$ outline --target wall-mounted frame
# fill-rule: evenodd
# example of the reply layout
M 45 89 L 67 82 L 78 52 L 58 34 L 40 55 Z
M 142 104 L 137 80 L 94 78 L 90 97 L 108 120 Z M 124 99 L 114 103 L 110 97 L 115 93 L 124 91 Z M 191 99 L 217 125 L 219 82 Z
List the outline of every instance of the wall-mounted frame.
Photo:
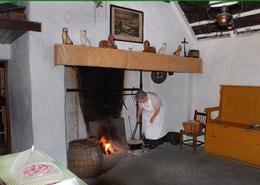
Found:
M 142 43 L 143 41 L 143 12 L 141 11 L 131 9 L 117 6 L 111 4 L 110 9 L 110 34 L 114 35 L 115 40 Z

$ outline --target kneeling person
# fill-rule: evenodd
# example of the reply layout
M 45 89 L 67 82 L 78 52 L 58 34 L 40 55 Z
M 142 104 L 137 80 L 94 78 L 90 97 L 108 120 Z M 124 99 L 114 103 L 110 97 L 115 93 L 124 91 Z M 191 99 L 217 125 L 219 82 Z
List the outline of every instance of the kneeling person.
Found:
M 163 143 L 165 141 L 167 133 L 164 123 L 164 113 L 161 99 L 160 98 L 156 93 L 150 92 L 138 91 L 135 96 L 136 100 L 138 103 L 138 108 L 139 106 L 137 117 L 137 122 L 139 122 L 141 118 L 141 113 L 142 115 L 142 121 L 144 124 L 145 129 L 144 130 L 145 137 L 144 140 L 145 145 L 149 145 L 149 148 L 154 148 L 158 145 Z

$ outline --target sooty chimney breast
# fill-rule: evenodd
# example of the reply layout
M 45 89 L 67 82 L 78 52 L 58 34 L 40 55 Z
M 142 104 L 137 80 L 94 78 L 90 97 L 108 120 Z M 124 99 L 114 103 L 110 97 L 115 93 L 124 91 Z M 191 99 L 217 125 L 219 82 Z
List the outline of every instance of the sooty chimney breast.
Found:
M 78 71 L 78 82 L 79 88 L 83 90 L 80 93 L 80 105 L 83 113 L 84 119 L 86 123 L 93 121 L 111 118 L 116 118 L 120 117 L 122 108 L 123 96 L 123 92 L 122 90 L 124 86 L 124 70 L 122 69 L 98 68 L 80 67 Z

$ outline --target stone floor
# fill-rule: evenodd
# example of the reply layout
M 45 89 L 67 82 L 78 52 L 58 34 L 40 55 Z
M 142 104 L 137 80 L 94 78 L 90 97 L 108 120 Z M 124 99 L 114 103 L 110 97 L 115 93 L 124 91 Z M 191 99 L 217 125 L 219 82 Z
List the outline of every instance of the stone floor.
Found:
M 115 157 L 105 164 L 104 171 L 98 176 L 93 178 L 85 179 L 83 180 L 89 185 L 256 185 L 260 184 L 260 169 L 251 167 L 228 160 L 211 156 L 205 156 L 202 150 L 195 154 L 193 154 L 190 148 L 180 149 L 179 146 L 174 146 L 168 143 L 167 143 L 149 151 L 146 151 L 140 155 L 135 156 L 129 155 Z

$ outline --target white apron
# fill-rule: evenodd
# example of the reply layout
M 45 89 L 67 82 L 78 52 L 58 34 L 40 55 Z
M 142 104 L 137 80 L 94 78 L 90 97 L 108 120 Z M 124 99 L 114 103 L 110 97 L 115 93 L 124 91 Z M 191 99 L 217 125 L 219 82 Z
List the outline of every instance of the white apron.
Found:
M 163 108 L 161 105 L 159 114 L 157 115 L 153 123 L 150 122 L 150 120 L 155 110 L 152 105 L 151 100 L 148 93 L 148 98 L 147 102 L 144 103 L 140 103 L 142 108 L 144 109 L 142 113 L 142 121 L 144 124 L 144 131 L 145 137 L 146 139 L 155 140 L 159 139 L 164 136 L 165 136 L 167 132 L 164 125 L 164 113 Z

